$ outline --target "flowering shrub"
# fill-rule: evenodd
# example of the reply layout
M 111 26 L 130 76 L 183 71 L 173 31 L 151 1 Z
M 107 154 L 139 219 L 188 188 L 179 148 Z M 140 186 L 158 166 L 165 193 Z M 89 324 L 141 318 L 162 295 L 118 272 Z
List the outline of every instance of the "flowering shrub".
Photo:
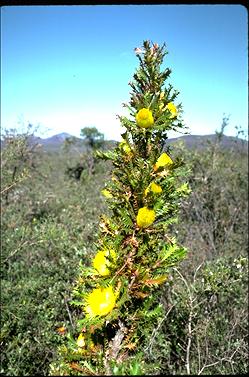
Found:
M 163 87 L 170 74 L 169 68 L 161 72 L 160 67 L 166 53 L 165 45 L 160 47 L 144 40 L 143 49 L 135 49 L 141 65 L 134 75 L 134 81 L 129 84 L 133 90 L 129 104 L 124 104 L 129 111 L 131 117 L 119 116 L 120 122 L 127 129 L 122 135 L 122 140 L 113 151 L 96 153 L 98 157 L 111 161 L 113 165 L 112 179 L 105 186 L 102 191 L 107 200 L 111 215 L 101 217 L 97 247 L 98 251 L 90 267 L 82 265 L 80 274 L 73 291 L 74 297 L 73 304 L 79 307 L 81 315 L 75 327 L 74 334 L 70 335 L 68 345 L 59 349 L 59 361 L 51 365 L 51 375 L 59 375 L 83 372 L 92 374 L 117 374 L 121 365 L 125 363 L 133 369 L 139 364 L 138 373 L 147 373 L 143 357 L 143 349 L 155 326 L 164 316 L 163 306 L 160 302 L 161 285 L 167 280 L 170 269 L 185 257 L 186 249 L 176 243 L 176 239 L 170 235 L 171 226 L 177 221 L 177 215 L 182 197 L 187 196 L 188 190 L 182 190 L 183 162 L 180 158 L 170 156 L 170 150 L 164 151 L 164 146 L 168 130 L 184 129 L 181 119 L 181 105 L 174 105 L 178 93 L 171 87 Z M 79 343 L 84 345 L 84 353 L 79 352 Z M 84 342 L 80 335 L 84 331 Z

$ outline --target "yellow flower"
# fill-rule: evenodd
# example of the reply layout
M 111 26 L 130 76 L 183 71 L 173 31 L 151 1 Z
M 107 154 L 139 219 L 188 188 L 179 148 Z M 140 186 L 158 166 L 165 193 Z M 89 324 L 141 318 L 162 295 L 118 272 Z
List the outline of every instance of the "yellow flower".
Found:
M 150 226 L 155 220 L 155 211 L 153 210 L 151 210 L 146 207 L 143 207 L 139 209 L 137 217 L 137 224 L 140 228 L 144 228 Z
M 84 347 L 86 343 L 85 342 L 85 338 L 83 334 L 81 333 L 78 338 L 77 341 L 78 348 L 79 347 L 83 348 Z
M 128 154 L 129 153 L 131 152 L 131 149 L 128 144 L 123 138 L 119 145 L 123 150 L 124 152 Z
M 107 250 L 103 251 L 99 251 L 96 255 L 93 261 L 93 267 L 97 270 L 100 275 L 104 276 L 108 276 L 110 273 L 108 266 L 110 266 L 111 261 L 107 258 L 110 258 L 114 260 L 115 262 L 116 258 L 116 254 L 114 250 L 108 251 L 110 250 Z
M 173 162 L 169 155 L 168 155 L 164 152 L 158 159 L 155 165 L 154 170 L 156 170 L 160 168 L 160 167 L 164 167 L 164 166 L 173 164 Z
M 136 115 L 136 121 L 139 127 L 143 128 L 147 128 L 152 126 L 154 123 L 154 119 L 152 113 L 149 109 L 145 108 L 141 108 Z
M 112 287 L 110 286 L 106 288 L 97 288 L 95 289 L 87 296 L 86 301 L 85 310 L 88 315 L 93 317 L 96 316 L 103 316 L 107 315 L 110 311 L 112 311 L 115 306 L 116 302 L 116 296 L 117 296 L 114 292 Z
M 176 117 L 178 112 L 177 113 L 177 108 L 175 106 L 171 101 L 166 107 L 171 113 L 172 114 L 171 117 L 172 118 Z
M 151 191 L 155 194 L 158 194 L 162 192 L 162 190 L 161 186 L 153 182 L 146 188 L 145 192 L 145 196 L 147 195 L 149 191 Z
M 144 196 L 147 196 L 150 190 L 150 184 L 145 190 L 144 194 L 146 195 Z
M 105 189 L 104 189 L 100 192 L 107 198 L 112 198 L 113 196 L 109 190 Z
M 153 193 L 158 194 L 156 193 L 161 193 L 162 191 L 162 190 L 161 186 L 156 184 L 157 183 L 152 182 L 150 186 L 151 186 L 150 188 Z

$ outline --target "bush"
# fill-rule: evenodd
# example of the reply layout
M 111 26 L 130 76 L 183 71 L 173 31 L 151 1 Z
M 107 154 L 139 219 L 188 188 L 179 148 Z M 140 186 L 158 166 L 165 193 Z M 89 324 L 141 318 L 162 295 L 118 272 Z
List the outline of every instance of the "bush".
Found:
M 64 325 L 68 329 L 72 324 L 74 313 L 70 311 L 68 304 L 71 293 L 69 289 L 78 272 L 78 264 L 81 259 L 87 264 L 91 254 L 91 246 L 97 231 L 97 217 L 104 204 L 99 192 L 108 173 L 99 167 L 97 178 L 76 182 L 67 179 L 64 174 L 64 168 L 67 156 L 59 153 L 35 152 L 36 165 L 35 169 L 29 164 L 29 160 L 20 160 L 20 147 L 24 154 L 29 152 L 28 135 L 22 138 L 15 134 L 11 139 L 12 143 L 6 143 L 2 151 L 2 161 L 6 170 L 4 174 L 4 188 L 9 187 L 12 175 L 11 166 L 19 166 L 15 178 L 20 177 L 25 166 L 27 172 L 25 179 L 13 181 L 17 184 L 12 186 L 6 202 L 4 190 L 2 205 L 1 299 L 1 373 L 9 375 L 32 375 L 36 374 L 47 375 L 49 364 L 54 356 L 54 351 L 62 340 L 63 335 L 56 330 Z
M 213 375 L 246 374 L 248 370 L 247 356 L 248 350 L 247 338 L 248 334 L 248 307 L 247 303 L 248 291 L 248 263 L 245 257 L 234 258 L 225 256 L 198 266 L 191 280 L 189 276 L 185 276 L 176 268 L 165 288 L 165 292 L 162 298 L 166 309 L 166 314 L 156 328 L 146 349 L 148 360 L 152 365 L 151 373 L 156 370 L 158 374 L 172 375 L 177 374 L 188 374 L 192 375 L 207 374 Z

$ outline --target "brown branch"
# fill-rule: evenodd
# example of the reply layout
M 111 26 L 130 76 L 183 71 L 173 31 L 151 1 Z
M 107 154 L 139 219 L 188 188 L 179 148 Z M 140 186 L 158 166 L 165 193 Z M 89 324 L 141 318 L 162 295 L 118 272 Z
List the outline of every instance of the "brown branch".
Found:
M 132 253 L 129 253 L 129 254 L 125 262 L 122 267 L 118 270 L 112 279 L 111 282 L 115 279 L 126 266 L 130 261 L 130 256 L 131 258 Z
M 9 190 L 18 183 L 18 182 L 19 181 L 15 182 L 9 186 L 2 190 L 0 194 L 2 195 L 3 193 Z
M 113 339 L 109 342 L 109 346 L 105 354 L 104 364 L 106 371 L 106 375 L 112 375 L 111 370 L 109 362 L 112 360 L 117 360 L 117 357 L 120 351 L 122 342 L 124 337 L 127 332 L 127 329 L 121 321 L 120 320 L 118 321 L 119 325 L 119 329 Z

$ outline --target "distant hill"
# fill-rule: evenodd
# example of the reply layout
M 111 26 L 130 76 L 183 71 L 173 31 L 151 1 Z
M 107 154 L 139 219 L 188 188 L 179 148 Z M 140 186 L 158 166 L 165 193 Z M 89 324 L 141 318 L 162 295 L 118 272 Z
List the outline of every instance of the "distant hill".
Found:
M 185 135 L 175 138 L 171 138 L 166 140 L 166 145 L 171 145 L 177 142 L 182 142 L 184 143 L 186 147 L 191 149 L 193 148 L 202 149 L 206 147 L 208 142 L 213 142 L 217 139 L 217 135 L 215 134 L 212 134 L 208 135 Z M 228 136 L 224 135 L 221 140 L 221 147 L 226 148 L 231 148 L 242 147 L 248 150 L 248 141 L 231 136 Z
M 201 149 L 206 147 L 208 141 L 214 142 L 217 137 L 214 133 L 209 135 L 185 135 L 174 138 L 170 138 L 166 140 L 166 145 L 172 145 L 179 142 L 183 142 L 187 148 L 194 148 Z M 49 150 L 53 149 L 55 150 L 61 147 L 66 139 L 73 137 L 76 141 L 78 143 L 82 145 L 83 149 L 86 149 L 86 144 L 84 147 L 84 139 L 75 137 L 67 133 L 61 133 L 51 137 L 43 139 L 37 138 L 33 140 L 43 145 L 45 150 Z M 235 142 L 239 140 L 236 137 L 223 135 L 221 143 L 221 146 L 227 148 L 231 148 L 235 146 Z M 106 142 L 106 147 L 115 147 L 116 141 L 111 140 Z M 248 149 L 248 141 L 244 141 L 239 138 L 240 144 L 244 143 L 244 148 Z
M 68 138 L 73 137 L 69 134 L 64 132 L 63 133 L 57 134 L 53 136 L 48 138 L 42 139 L 42 142 L 44 145 L 49 144 L 61 144 Z
M 87 150 L 87 145 L 84 139 L 72 136 L 69 133 L 63 132 L 44 139 L 39 137 L 33 136 L 30 137 L 30 144 L 41 144 L 45 151 L 58 151 L 63 145 L 63 144 L 67 138 L 73 138 L 76 142 L 82 152 Z M 187 148 L 193 149 L 191 148 L 204 149 L 207 145 L 208 141 L 214 142 L 217 137 L 214 133 L 209 135 L 185 135 L 174 138 L 167 139 L 165 145 L 173 146 L 176 143 L 183 142 Z M 246 150 L 248 150 L 248 141 L 235 138 L 237 137 L 223 135 L 221 143 L 221 146 L 225 148 L 233 148 L 237 146 L 242 147 Z M 113 140 L 105 141 L 105 149 L 113 148 L 117 142 Z M 2 140 L 1 145 L 2 147 Z
M 43 146 L 44 151 L 51 151 L 49 152 L 55 151 L 55 152 L 59 150 L 63 145 L 66 139 L 72 139 L 75 141 L 77 149 L 81 152 L 85 151 L 89 148 L 87 142 L 82 138 L 76 137 L 69 134 L 69 133 L 64 132 L 52 136 L 47 138 L 42 138 L 34 136 L 31 136 L 29 139 L 30 144 L 39 144 Z M 116 146 L 116 142 L 112 140 L 105 140 L 104 143 L 105 149 L 113 148 L 115 144 Z
M 63 144 L 67 138 L 71 138 L 73 136 L 68 133 L 64 132 L 63 132 L 44 139 L 39 137 L 33 136 L 31 136 L 29 140 L 31 144 L 41 144 L 44 148 L 44 150 L 49 151 L 58 150 Z M 78 138 L 76 139 L 82 142 L 83 140 Z

